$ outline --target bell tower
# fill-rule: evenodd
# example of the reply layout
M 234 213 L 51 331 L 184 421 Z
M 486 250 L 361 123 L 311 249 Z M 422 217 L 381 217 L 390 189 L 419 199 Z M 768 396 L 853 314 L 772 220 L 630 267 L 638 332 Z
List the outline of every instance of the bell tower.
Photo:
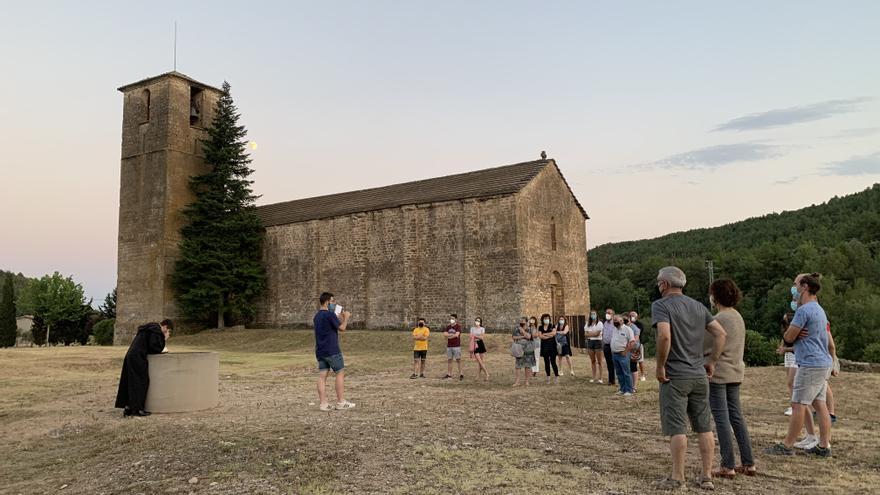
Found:
M 124 96 L 122 129 L 117 282 L 118 297 L 114 345 L 128 345 L 139 324 L 179 316 L 171 283 L 171 276 L 178 253 L 181 229 L 183 222 L 182 209 L 195 199 L 189 188 L 189 178 L 204 171 L 201 140 L 207 139 L 207 128 L 213 120 L 213 110 L 222 91 L 177 72 L 170 72 L 119 87 Z

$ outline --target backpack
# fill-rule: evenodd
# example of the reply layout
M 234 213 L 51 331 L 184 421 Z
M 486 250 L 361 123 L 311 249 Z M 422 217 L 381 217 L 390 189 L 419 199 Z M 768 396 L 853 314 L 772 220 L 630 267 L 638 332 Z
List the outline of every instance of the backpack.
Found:
M 518 358 L 523 357 L 524 353 L 524 348 L 522 344 L 515 342 L 510 346 L 510 353 L 513 357 Z

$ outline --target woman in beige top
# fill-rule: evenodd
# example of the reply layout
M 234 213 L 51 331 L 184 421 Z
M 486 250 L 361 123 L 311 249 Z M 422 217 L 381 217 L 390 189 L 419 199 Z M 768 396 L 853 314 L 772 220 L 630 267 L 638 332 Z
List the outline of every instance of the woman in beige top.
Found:
M 713 471 L 713 476 L 718 477 L 732 478 L 739 472 L 749 475 L 754 475 L 756 471 L 748 430 L 743 416 L 740 401 L 740 386 L 743 381 L 745 366 L 743 359 L 746 328 L 742 317 L 735 307 L 742 299 L 742 293 L 733 281 L 728 279 L 718 279 L 710 286 L 709 295 L 711 303 L 717 310 L 716 320 L 728 334 L 722 354 L 715 364 L 714 374 L 710 379 L 710 405 L 715 423 L 721 457 L 721 467 Z M 709 355 L 713 347 L 713 337 L 708 333 L 704 339 L 704 354 Z M 733 443 L 734 436 L 740 452 L 741 466 L 736 467 Z

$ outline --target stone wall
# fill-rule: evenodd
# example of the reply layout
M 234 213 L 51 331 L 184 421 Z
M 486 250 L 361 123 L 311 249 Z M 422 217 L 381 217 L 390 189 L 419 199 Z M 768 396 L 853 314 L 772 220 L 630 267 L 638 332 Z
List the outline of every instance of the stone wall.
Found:
M 524 281 L 522 305 L 524 312 L 530 316 L 539 316 L 545 312 L 557 317 L 551 305 L 551 284 L 559 283 L 554 273 L 558 273 L 564 293 L 564 315 L 585 315 L 589 313 L 589 293 L 587 268 L 585 219 L 555 166 L 548 166 L 517 195 L 517 221 L 520 234 L 518 241 L 522 258 L 522 277 Z M 554 223 L 556 231 L 556 250 L 552 248 L 551 229 Z
M 191 82 L 173 75 L 167 75 L 133 87 L 124 88 L 123 126 L 122 132 L 117 282 L 118 300 L 114 344 L 123 345 L 130 341 L 137 326 L 146 322 L 178 317 L 171 282 L 171 276 L 177 256 L 183 217 L 180 211 L 194 199 L 188 183 L 189 177 L 204 171 L 199 140 L 207 137 L 203 124 L 211 122 L 213 109 L 219 94 L 211 88 L 203 89 L 201 95 L 202 118 L 199 126 L 190 126 L 190 94 Z
M 517 250 L 516 197 L 508 196 L 477 200 L 469 200 L 396 208 L 268 228 L 264 251 L 268 275 L 268 288 L 259 306 L 256 326 L 311 326 L 319 294 L 326 290 L 334 293 L 339 303 L 352 312 L 354 326 L 373 328 L 399 328 L 412 326 L 418 317 L 426 317 L 430 326 L 438 328 L 452 312 L 467 322 L 480 315 L 488 329 L 509 328 L 510 320 L 520 314 L 520 271 Z

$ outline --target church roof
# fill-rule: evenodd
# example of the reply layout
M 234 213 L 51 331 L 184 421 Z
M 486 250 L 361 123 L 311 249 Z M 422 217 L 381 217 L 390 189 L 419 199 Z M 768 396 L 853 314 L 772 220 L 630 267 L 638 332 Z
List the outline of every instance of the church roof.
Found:
M 175 77 L 186 81 L 197 86 L 207 89 L 213 90 L 218 92 L 222 92 L 222 90 L 210 85 L 203 83 L 177 71 L 170 71 L 165 73 L 150 77 L 128 84 L 122 86 L 118 88 L 118 91 L 124 92 L 132 88 L 148 84 L 156 80 L 167 77 Z
M 266 227 L 334 217 L 411 205 L 508 195 L 520 191 L 542 170 L 549 165 L 556 167 L 555 160 L 549 159 L 515 164 L 452 175 L 380 187 L 309 198 L 261 206 L 256 209 L 258 215 Z M 585 218 L 589 217 L 575 197 L 575 202 Z

